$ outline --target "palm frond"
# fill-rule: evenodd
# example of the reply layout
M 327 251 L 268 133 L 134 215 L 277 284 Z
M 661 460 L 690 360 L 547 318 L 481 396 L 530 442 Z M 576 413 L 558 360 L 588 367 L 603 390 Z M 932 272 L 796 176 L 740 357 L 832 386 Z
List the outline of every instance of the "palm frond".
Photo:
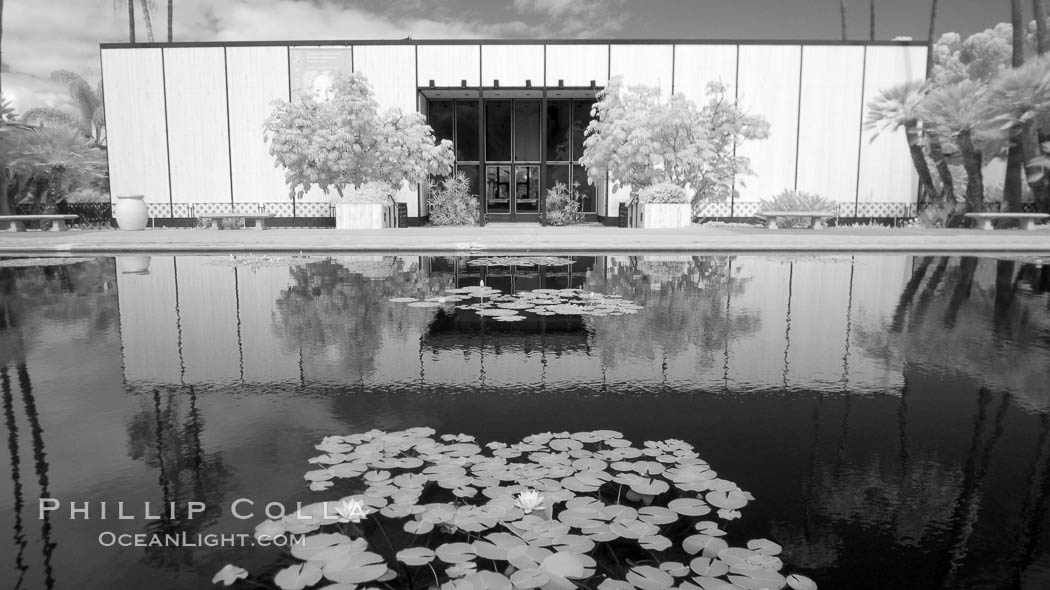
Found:
M 101 98 L 84 78 L 72 71 L 60 69 L 52 72 L 50 77 L 53 81 L 65 84 L 70 95 L 73 99 L 81 114 L 82 125 L 88 124 L 92 121 L 95 112 L 101 108 L 102 104 Z
M 41 127 L 67 127 L 75 129 L 84 134 L 86 130 L 83 126 L 81 121 L 78 117 L 67 111 L 53 107 L 38 107 L 26 111 L 21 117 L 22 121 L 28 124 Z
M 988 85 L 972 80 L 965 80 L 960 82 L 934 88 L 925 97 L 919 107 L 920 118 L 925 122 L 948 134 L 954 135 L 962 131 L 975 131 L 989 126 L 990 113 L 988 99 Z
M 901 127 L 905 127 L 913 124 L 920 120 L 920 105 L 927 91 L 927 87 L 923 81 L 911 81 L 880 91 L 879 95 L 868 103 L 869 114 L 865 124 L 866 128 L 876 130 L 875 136 L 884 131 L 895 131 Z
M 1033 59 L 1021 67 L 1003 71 L 994 81 L 990 87 L 988 101 L 997 121 L 1002 125 L 1007 126 L 1050 113 L 1050 56 Z

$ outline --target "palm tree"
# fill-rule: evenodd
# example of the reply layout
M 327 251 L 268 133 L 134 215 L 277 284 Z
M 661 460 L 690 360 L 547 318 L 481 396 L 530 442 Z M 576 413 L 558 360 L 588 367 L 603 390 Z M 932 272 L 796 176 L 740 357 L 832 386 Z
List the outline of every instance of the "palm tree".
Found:
M 840 0 L 841 25 L 842 31 L 842 40 L 844 41 L 848 39 L 847 32 L 846 7 L 846 0 Z
M 1004 187 L 1004 202 L 1011 211 L 1019 208 L 1021 189 L 1021 173 L 1022 167 L 1034 194 L 1045 201 L 1045 196 L 1040 189 L 1046 185 L 1042 155 L 1035 129 L 1038 121 L 1050 113 L 1050 57 L 1043 57 L 1034 60 L 1025 65 L 1004 71 L 993 83 L 988 101 L 996 114 L 994 121 L 1002 128 L 1009 130 L 1010 142 L 1006 183 Z M 1012 195 L 1007 190 L 1014 190 Z M 1016 168 L 1012 172 L 1011 165 Z
M 126 6 L 128 11 L 129 33 L 129 43 L 135 43 L 135 28 L 134 5 L 134 0 L 114 0 L 114 5 L 115 9 L 122 9 Z
M 996 132 L 995 127 L 988 124 L 988 87 L 981 83 L 969 79 L 958 83 L 933 89 L 920 104 L 921 117 L 924 121 L 955 142 L 961 154 L 967 177 L 966 201 L 969 211 L 981 211 L 984 197 L 982 168 L 983 162 L 981 147 L 988 135 Z
M 38 127 L 29 131 L 15 153 L 32 160 L 30 187 L 34 193 L 33 202 L 35 207 L 49 210 L 73 188 L 101 177 L 105 173 L 106 163 L 105 154 L 75 128 L 64 126 L 60 127 Z
M 54 107 L 40 107 L 28 110 L 22 115 L 22 120 L 33 125 L 46 126 L 67 125 L 77 128 L 87 137 L 92 138 L 97 148 L 105 146 L 105 122 L 101 81 L 94 88 L 80 75 L 68 70 L 58 70 L 51 73 L 50 80 L 57 82 L 64 83 L 79 112 L 75 115 Z
M 42 161 L 28 146 L 28 135 L 33 127 L 12 121 L 15 114 L 8 101 L 2 100 L 0 104 L 0 215 L 8 215 L 14 213 L 14 205 L 27 188 L 36 167 Z
M 0 63 L 2 63 L 2 26 L 3 4 L 3 0 L 0 0 Z M 0 83 L 0 96 L 2 96 L 2 83 Z M 0 74 L 0 78 L 2 78 L 2 74 Z
M 921 119 L 920 105 L 926 92 L 924 83 L 912 81 L 884 90 L 869 103 L 869 115 L 864 127 L 877 130 L 871 139 L 873 142 L 882 131 L 894 132 L 903 127 L 914 166 L 918 174 L 923 194 L 927 196 L 936 194 L 936 190 L 927 160 L 922 147 L 922 140 L 919 125 Z
M 141 4 L 144 20 L 147 30 L 147 38 L 149 43 L 153 43 L 155 41 L 153 31 L 151 14 L 153 9 L 154 9 L 153 0 L 141 0 Z
M 931 5 L 931 11 L 928 34 L 927 45 L 926 79 L 929 80 L 933 73 L 934 53 L 933 49 L 937 15 L 938 4 L 938 0 L 932 0 Z
M 875 0 L 870 0 L 870 40 L 873 41 L 876 39 L 875 10 Z
M 1006 172 L 1003 191 L 1003 201 L 1002 205 L 1005 211 L 1017 211 L 1021 208 L 1022 182 L 1021 177 L 1024 160 L 1024 154 L 1022 141 L 1023 137 L 1020 133 L 1020 126 L 1015 123 L 1012 128 L 1011 143 L 1008 151 Z M 1012 68 L 1020 68 L 1024 62 L 1024 27 L 1021 0 L 1011 0 L 1011 17 L 1013 50 L 1011 61 Z
M 1046 12 L 1044 0 L 1033 0 L 1033 11 L 1036 27 L 1036 40 L 1037 54 L 1040 56 L 1044 55 L 1050 48 L 1050 39 L 1048 39 L 1048 35 L 1046 19 Z

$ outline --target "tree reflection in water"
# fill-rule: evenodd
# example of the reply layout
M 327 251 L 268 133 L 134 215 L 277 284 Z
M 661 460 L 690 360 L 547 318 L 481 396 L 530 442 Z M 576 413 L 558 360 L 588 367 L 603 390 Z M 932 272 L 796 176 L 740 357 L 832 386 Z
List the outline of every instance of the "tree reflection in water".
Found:
M 304 356 L 316 355 L 338 359 L 347 383 L 362 383 L 376 372 L 375 355 L 388 331 L 399 336 L 416 331 L 427 323 L 433 314 L 405 314 L 403 309 L 391 304 L 388 299 L 399 296 L 430 296 L 442 291 L 446 284 L 435 284 L 418 264 L 411 264 L 403 257 L 382 257 L 342 261 L 331 259 L 294 266 L 290 271 L 294 283 L 282 292 L 276 303 L 274 330 L 289 350 L 301 350 Z
M 163 511 L 160 519 L 150 521 L 146 526 L 146 533 L 161 535 L 186 535 L 191 538 L 216 521 L 220 515 L 226 482 L 230 475 L 220 453 L 208 453 L 202 448 L 201 436 L 207 424 L 199 408 L 196 389 L 192 386 L 169 385 L 138 393 L 143 407 L 127 424 L 129 457 L 140 460 L 157 471 L 157 481 L 160 488 Z M 154 567 L 178 571 L 194 563 L 194 547 L 155 547 L 146 547 L 145 562 Z M 188 502 L 202 502 L 206 510 L 188 519 L 186 512 Z M 172 503 L 177 508 L 173 519 L 167 508 Z
M 842 470 L 815 460 L 805 483 L 807 516 L 800 532 L 782 524 L 786 558 L 802 566 L 809 559 L 811 567 L 849 567 L 850 556 L 842 554 L 845 532 L 858 525 L 900 547 L 922 547 L 938 561 L 912 582 L 947 588 L 975 587 L 997 579 L 996 587 L 1030 587 L 1041 569 L 1032 565 L 1045 558 L 1045 547 L 1038 547 L 1047 523 L 1050 460 L 1050 424 L 1047 386 L 1050 382 L 1050 349 L 1046 342 L 1048 294 L 1045 271 L 1032 261 L 924 257 L 917 260 L 887 326 L 858 326 L 854 343 L 868 354 L 905 365 L 905 382 L 898 408 L 900 456 L 896 470 L 878 454 L 868 457 L 865 468 Z M 950 388 L 976 383 L 972 432 L 961 462 L 951 460 L 944 450 L 931 445 L 929 429 L 944 428 L 939 424 L 907 425 L 916 402 L 927 413 Z M 1031 458 L 1027 460 L 1027 485 L 1018 513 L 1003 512 L 1002 485 L 992 473 L 997 447 L 1010 430 L 1032 422 L 1023 415 L 1009 417 L 1018 410 L 1039 414 L 1039 435 L 1032 441 Z M 907 562 L 884 565 L 907 569 Z M 922 381 L 924 390 L 915 390 L 914 380 Z M 942 375 L 967 375 L 964 381 Z M 817 416 L 816 448 L 821 427 Z M 847 433 L 839 439 L 841 454 Z M 849 398 L 841 403 L 848 413 Z M 965 388 L 954 395 L 970 395 Z M 990 538 L 1001 542 L 989 546 Z
M 32 569 L 25 556 L 28 545 L 22 512 L 25 508 L 25 485 L 22 479 L 20 441 L 13 388 L 17 384 L 29 430 L 28 434 L 37 481 L 37 497 L 50 497 L 50 466 L 46 452 L 44 431 L 27 361 L 28 351 L 36 340 L 35 333 L 26 333 L 27 326 L 40 326 L 39 322 L 28 322 L 29 315 L 39 314 L 48 319 L 64 322 L 71 338 L 92 339 L 110 328 L 116 317 L 117 302 L 112 286 L 115 282 L 113 262 L 102 259 L 66 261 L 59 259 L 38 266 L 0 266 L 0 385 L 2 389 L 5 427 L 7 431 L 14 497 L 13 541 L 16 548 L 15 568 L 19 575 L 13 587 L 21 589 Z M 49 589 L 55 586 L 52 558 L 57 545 L 52 538 L 53 528 L 50 512 L 41 519 L 42 586 Z
M 604 278 L 596 278 L 589 287 L 607 294 L 620 295 L 644 307 L 647 320 L 642 324 L 631 316 L 614 316 L 588 322 L 594 348 L 598 349 L 604 365 L 612 366 L 629 359 L 643 358 L 655 361 L 658 352 L 668 358 L 689 350 L 695 351 L 699 368 L 712 367 L 725 360 L 721 354 L 732 340 L 756 333 L 762 322 L 757 313 L 740 311 L 730 313 L 728 306 L 729 298 L 744 293 L 749 280 L 732 274 L 732 257 L 693 257 L 644 257 L 613 258 Z

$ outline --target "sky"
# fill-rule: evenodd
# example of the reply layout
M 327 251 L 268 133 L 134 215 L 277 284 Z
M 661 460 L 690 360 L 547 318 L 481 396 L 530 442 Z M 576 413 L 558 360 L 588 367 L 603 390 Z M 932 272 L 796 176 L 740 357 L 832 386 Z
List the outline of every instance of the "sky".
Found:
M 840 39 L 839 0 L 237 0 L 174 0 L 174 41 L 336 40 L 341 39 L 543 38 Z M 99 43 L 129 41 L 127 10 L 118 6 L 125 0 L 6 0 L 3 5 L 2 72 L 3 91 L 20 112 L 39 105 L 68 106 L 64 88 L 48 81 L 49 72 L 59 69 L 73 70 L 94 83 L 99 77 Z M 965 36 L 1009 20 L 1010 0 L 940 0 L 937 34 L 953 31 Z M 931 0 L 875 0 L 877 40 L 901 37 L 926 40 Z M 869 38 L 869 0 L 846 0 L 850 40 Z M 144 0 L 152 6 L 155 40 L 167 40 L 167 0 Z M 136 42 L 148 41 L 140 1 L 136 1 Z

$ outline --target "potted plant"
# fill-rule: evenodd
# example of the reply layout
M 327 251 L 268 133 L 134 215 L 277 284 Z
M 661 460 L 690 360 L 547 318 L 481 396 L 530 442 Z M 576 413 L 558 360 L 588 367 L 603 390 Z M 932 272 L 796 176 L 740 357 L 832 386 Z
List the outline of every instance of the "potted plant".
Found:
M 394 196 L 396 192 L 391 185 L 381 182 L 369 182 L 356 189 L 343 192 L 341 196 L 333 198 L 336 225 L 336 229 L 375 229 L 387 227 L 392 227 L 395 216 L 395 203 Z
M 665 228 L 688 227 L 691 222 L 691 208 L 689 194 L 685 188 L 668 182 L 664 182 L 651 185 L 640 190 L 633 199 L 629 208 L 633 227 L 658 228 Z
M 370 188 L 360 197 L 354 196 L 369 183 L 381 183 L 389 189 L 390 198 L 403 183 L 420 183 L 432 176 L 443 176 L 450 173 L 455 160 L 451 142 L 444 140 L 437 144 L 432 130 L 420 113 L 404 113 L 396 108 L 381 114 L 370 86 L 364 76 L 355 73 L 341 76 L 334 81 L 331 95 L 322 100 L 306 94 L 297 102 L 273 101 L 274 110 L 264 123 L 271 153 L 277 165 L 285 169 L 290 198 L 300 198 L 315 186 L 327 194 L 334 188 L 337 196 L 332 197 L 338 212 L 342 206 L 377 205 L 376 200 L 386 203 L 386 197 L 380 195 L 388 189 Z M 380 223 L 368 227 L 383 227 L 381 219 L 363 212 L 354 219 L 380 219 Z

